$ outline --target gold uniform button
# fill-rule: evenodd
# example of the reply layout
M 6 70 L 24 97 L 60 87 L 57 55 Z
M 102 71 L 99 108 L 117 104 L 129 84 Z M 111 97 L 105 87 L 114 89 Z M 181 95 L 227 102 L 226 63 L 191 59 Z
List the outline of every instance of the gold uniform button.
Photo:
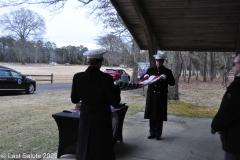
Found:
M 154 92 L 156 92 L 155 90 Z

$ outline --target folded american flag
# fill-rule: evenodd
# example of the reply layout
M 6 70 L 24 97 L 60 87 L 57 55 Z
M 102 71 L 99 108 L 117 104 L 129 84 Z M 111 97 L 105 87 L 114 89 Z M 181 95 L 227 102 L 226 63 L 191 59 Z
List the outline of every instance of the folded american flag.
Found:
M 119 86 L 121 91 L 122 90 L 131 90 L 141 88 L 145 86 L 153 83 L 160 79 L 160 76 L 158 75 L 153 75 L 149 77 L 148 75 L 145 75 L 143 79 L 139 80 L 136 84 L 132 83 L 122 83 L 120 82 Z

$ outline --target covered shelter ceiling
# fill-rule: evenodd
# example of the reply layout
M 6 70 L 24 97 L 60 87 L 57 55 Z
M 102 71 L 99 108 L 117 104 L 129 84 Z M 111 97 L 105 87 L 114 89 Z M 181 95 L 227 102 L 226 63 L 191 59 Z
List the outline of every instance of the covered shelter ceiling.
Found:
M 154 54 L 155 50 L 172 51 L 203 51 L 226 52 L 239 52 L 240 48 L 240 0 L 110 0 L 128 29 L 137 43 L 141 50 L 148 50 Z

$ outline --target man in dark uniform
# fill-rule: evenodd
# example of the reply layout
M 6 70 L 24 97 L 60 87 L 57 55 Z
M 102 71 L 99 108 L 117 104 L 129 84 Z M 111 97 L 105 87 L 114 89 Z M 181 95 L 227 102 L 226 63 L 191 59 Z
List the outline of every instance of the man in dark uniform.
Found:
M 160 140 L 162 135 L 163 121 L 167 121 L 167 101 L 168 85 L 172 85 L 171 86 L 175 85 L 175 81 L 171 70 L 167 68 L 163 65 L 165 59 L 163 54 L 157 53 L 159 54 L 154 55 L 154 57 L 156 61 L 156 66 L 148 69 L 145 75 L 142 76 L 142 78 L 146 76 L 156 75 L 160 75 L 160 80 L 157 81 L 149 85 L 148 86 L 146 102 L 144 118 L 149 120 L 149 121 L 150 131 L 149 129 L 150 134 L 147 139 L 151 139 L 156 138 L 156 140 Z
M 120 90 L 118 86 L 114 84 L 113 79 L 111 76 L 100 71 L 103 59 L 103 55 L 107 50 L 101 49 L 84 52 L 84 56 L 87 56 L 87 61 L 89 66 L 85 72 L 81 72 L 74 75 L 73 80 L 71 95 L 71 99 L 72 103 L 76 104 L 81 100 L 79 128 L 79 131 L 76 156 L 77 160 L 115 160 L 115 156 L 114 152 L 112 126 L 111 111 L 110 104 L 114 107 L 118 107 L 120 100 Z
M 228 86 L 226 91 L 223 97 L 221 102 L 220 107 L 212 122 L 211 126 L 212 130 L 212 133 L 218 132 L 220 133 L 220 137 L 222 144 L 222 149 L 225 151 L 224 160 L 240 160 L 240 54 L 238 54 L 233 63 L 234 75 L 235 76 L 233 82 Z

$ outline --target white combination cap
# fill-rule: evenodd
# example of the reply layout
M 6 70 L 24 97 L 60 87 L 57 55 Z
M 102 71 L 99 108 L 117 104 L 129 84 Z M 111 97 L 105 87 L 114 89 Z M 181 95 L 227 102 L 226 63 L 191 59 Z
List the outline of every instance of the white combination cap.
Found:
M 164 59 L 165 60 L 166 59 L 165 55 L 159 52 L 155 55 L 152 56 L 157 60 L 158 59 Z
M 83 55 L 87 57 L 87 59 L 103 59 L 103 54 L 107 53 L 106 52 L 106 50 L 104 49 L 93 49 L 95 50 L 90 50 L 83 53 Z

